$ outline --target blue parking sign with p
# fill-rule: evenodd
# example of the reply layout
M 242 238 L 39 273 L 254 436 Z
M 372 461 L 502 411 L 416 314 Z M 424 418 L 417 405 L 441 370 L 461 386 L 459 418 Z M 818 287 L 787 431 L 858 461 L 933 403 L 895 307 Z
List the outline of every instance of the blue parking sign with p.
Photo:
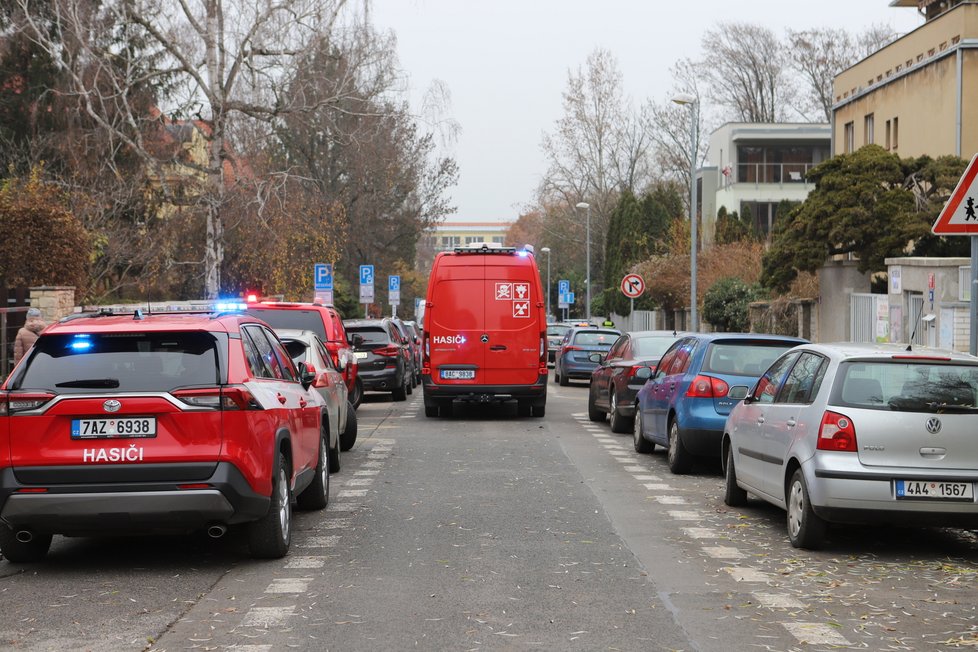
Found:
M 314 290 L 333 290 L 333 281 L 332 264 L 324 263 L 314 264 Z
M 374 281 L 374 265 L 360 265 L 359 269 L 360 271 L 360 285 L 373 285 Z
M 389 291 L 399 291 L 400 287 L 400 275 L 390 275 L 389 278 Z
M 570 291 L 570 284 L 569 280 L 558 280 L 558 295 L 567 295 Z

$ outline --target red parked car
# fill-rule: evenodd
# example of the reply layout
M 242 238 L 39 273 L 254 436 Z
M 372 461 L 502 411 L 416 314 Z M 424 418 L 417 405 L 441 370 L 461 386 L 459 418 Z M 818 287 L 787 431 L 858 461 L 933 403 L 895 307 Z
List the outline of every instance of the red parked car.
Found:
M 342 317 L 335 307 L 318 303 L 284 302 L 273 302 L 269 301 L 255 302 L 248 301 L 246 313 L 263 320 L 275 329 L 287 329 L 310 330 L 317 334 L 324 343 L 332 358 L 334 364 L 342 374 L 348 390 L 349 398 L 355 409 L 360 406 L 363 394 L 362 382 L 358 378 L 358 362 L 347 336 Z
M 49 327 L 0 388 L 0 550 L 10 562 L 36 561 L 46 555 L 54 534 L 85 536 L 117 532 L 178 533 L 206 530 L 211 537 L 221 537 L 231 525 L 244 524 L 252 555 L 267 558 L 284 557 L 291 544 L 293 495 L 301 508 L 323 509 L 329 500 L 329 434 L 323 398 L 311 387 L 314 377 L 303 364 L 296 365 L 269 326 L 242 314 L 140 314 L 96 314 L 69 317 Z

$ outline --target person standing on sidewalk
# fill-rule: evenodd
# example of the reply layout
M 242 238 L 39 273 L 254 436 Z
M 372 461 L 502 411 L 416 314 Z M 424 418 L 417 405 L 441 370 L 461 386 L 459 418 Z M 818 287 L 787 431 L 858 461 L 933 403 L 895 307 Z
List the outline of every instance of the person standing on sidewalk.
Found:
M 47 324 L 42 318 L 40 310 L 36 308 L 30 308 L 27 312 L 27 318 L 24 326 L 20 328 L 16 336 L 14 344 L 14 362 L 15 366 L 19 362 L 34 343 Z

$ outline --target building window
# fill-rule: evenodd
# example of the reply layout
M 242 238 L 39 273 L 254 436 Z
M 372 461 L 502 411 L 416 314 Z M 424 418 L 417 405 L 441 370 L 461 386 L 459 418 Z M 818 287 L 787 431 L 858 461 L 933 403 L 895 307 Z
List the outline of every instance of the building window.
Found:
M 854 151 L 854 122 L 849 122 L 844 125 L 844 153 L 850 153 Z
M 761 183 L 779 183 L 804 182 L 805 175 L 814 166 L 829 158 L 829 151 L 827 147 L 815 145 L 793 145 L 766 146 L 756 145 L 738 145 L 737 150 L 737 165 L 736 182 Z
M 443 249 L 448 249 L 456 247 L 460 245 L 461 241 L 460 236 L 441 236 L 441 245 Z
M 492 240 L 493 243 L 502 245 L 504 242 L 504 237 L 502 236 L 494 236 L 493 235 Z
M 748 218 L 752 226 L 753 233 L 760 237 L 767 238 L 770 234 L 777 217 L 778 202 L 771 202 L 743 201 L 740 204 L 740 214 L 742 219 Z
M 479 243 L 483 242 L 485 240 L 481 237 L 477 236 L 465 236 L 465 244 L 468 245 Z
M 874 114 L 869 114 L 865 116 L 864 123 L 864 144 L 873 144 L 875 140 L 874 133 Z
M 885 125 L 885 147 L 888 152 L 891 148 L 891 120 L 886 120 Z
M 895 150 L 898 148 L 898 118 L 894 117 L 892 120 L 892 149 Z

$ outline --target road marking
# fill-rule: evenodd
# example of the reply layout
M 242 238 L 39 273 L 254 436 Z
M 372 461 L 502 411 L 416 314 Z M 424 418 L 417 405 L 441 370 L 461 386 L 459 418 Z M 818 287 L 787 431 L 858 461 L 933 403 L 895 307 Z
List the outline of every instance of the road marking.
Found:
M 787 630 L 798 639 L 800 643 L 814 645 L 834 645 L 847 646 L 852 645 L 842 635 L 829 625 L 818 623 L 781 623 Z
M 745 555 L 735 548 L 723 546 L 715 546 L 713 547 L 702 547 L 703 551 L 709 556 L 716 559 L 742 559 Z
M 247 644 L 243 645 L 235 644 L 226 648 L 235 652 L 271 652 L 273 646 L 269 644 L 255 645 Z
M 681 528 L 683 533 L 690 537 L 695 539 L 718 538 L 717 533 L 712 528 L 690 527 Z
M 289 618 L 294 615 L 295 606 L 290 606 L 286 607 L 253 607 L 247 612 L 241 622 L 241 626 L 246 627 L 265 627 L 263 628 L 285 626 Z
M 617 443 L 602 443 L 602 446 L 607 449 L 612 449 L 625 450 L 624 447 Z M 608 441 L 613 441 L 612 439 Z
M 314 536 L 306 538 L 298 547 L 303 548 L 322 548 L 335 547 L 338 543 L 341 537 L 337 535 L 335 536 Z
M 756 600 L 764 607 L 771 609 L 803 609 L 807 607 L 804 604 L 787 594 L 757 593 L 752 593 Z
M 379 474 L 379 470 L 359 470 L 354 472 L 354 476 L 374 476 Z
M 655 496 L 655 500 L 661 504 L 665 504 L 678 505 L 687 504 L 686 499 L 680 496 Z
M 353 526 L 353 519 L 350 517 L 340 517 L 338 518 L 331 518 L 327 519 L 313 529 L 345 529 Z
M 389 454 L 387 453 L 379 454 L 370 452 L 367 456 L 369 460 L 385 460 L 389 458 Z
M 265 589 L 265 593 L 305 593 L 308 589 L 310 583 L 312 582 L 313 578 L 277 578 L 272 580 L 271 584 Z
M 623 450 L 611 450 L 608 451 L 610 455 L 618 457 L 624 456 L 628 457 L 630 462 L 633 455 L 631 452 Z
M 324 568 L 327 558 L 324 556 L 295 556 L 289 558 L 289 560 L 285 567 L 287 569 L 307 569 Z
M 385 464 L 381 461 L 368 461 L 362 464 L 363 467 L 376 468 L 382 468 Z
M 350 502 L 330 502 L 328 506 L 328 511 L 347 512 L 355 512 L 360 510 L 362 506 L 358 503 Z
M 737 582 L 757 582 L 770 583 L 772 578 L 770 574 L 761 571 L 755 568 L 745 567 L 729 567 L 722 569 L 726 572 Z
M 638 474 L 633 476 L 633 478 L 640 481 L 660 481 L 661 479 L 660 477 L 653 475 L 646 475 Z
M 342 490 L 336 495 L 340 498 L 363 497 L 367 495 L 370 490 L 368 489 L 359 489 L 355 490 Z
M 669 516 L 677 520 L 700 520 L 705 516 L 700 512 L 694 511 L 671 510 L 667 512 Z
M 660 491 L 670 491 L 674 490 L 671 486 L 667 484 L 653 483 L 647 483 L 643 485 L 647 490 Z M 678 502 L 673 504 L 679 504 Z
M 642 466 L 628 466 L 630 467 L 625 467 L 625 471 L 636 473 L 646 472 L 650 469 Z
M 351 478 L 345 483 L 349 486 L 368 486 L 372 485 L 374 478 Z

